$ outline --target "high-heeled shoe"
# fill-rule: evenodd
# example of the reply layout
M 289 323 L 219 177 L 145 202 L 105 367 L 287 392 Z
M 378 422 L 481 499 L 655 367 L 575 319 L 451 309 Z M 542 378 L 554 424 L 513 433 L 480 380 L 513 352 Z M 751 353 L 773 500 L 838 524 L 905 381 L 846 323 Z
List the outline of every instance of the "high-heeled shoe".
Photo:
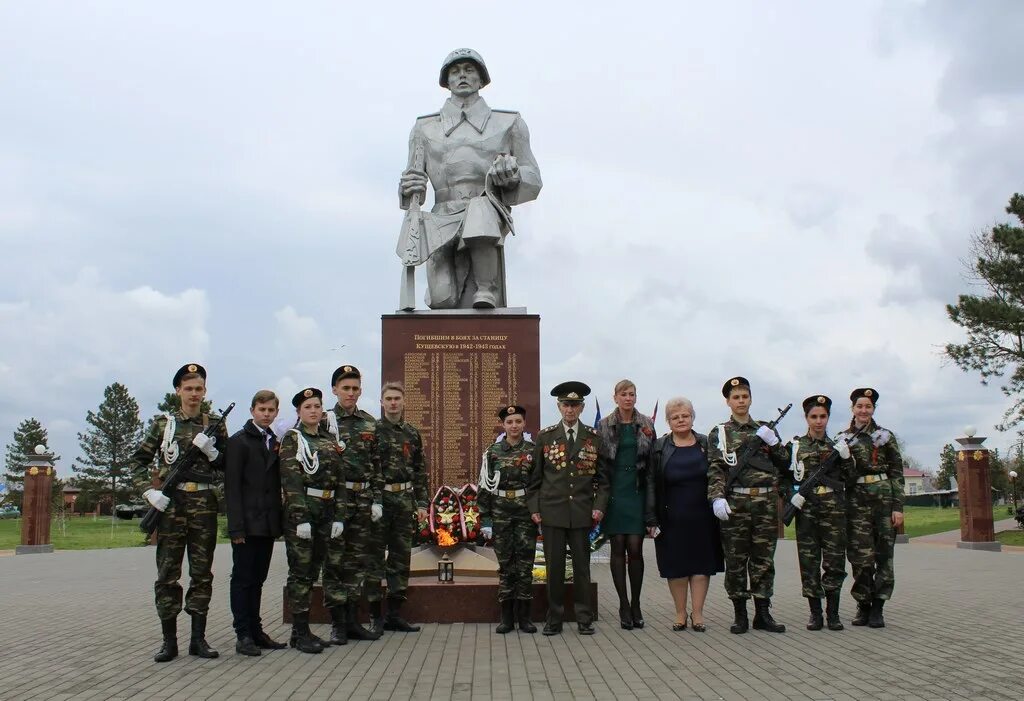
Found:
M 634 626 L 631 610 L 629 606 L 620 604 L 619 613 L 621 629 L 632 630 Z
M 677 632 L 686 630 L 687 626 L 686 622 L 682 623 L 674 623 L 672 626 L 672 630 Z
M 703 622 L 701 623 L 697 623 L 693 621 L 692 612 L 689 616 L 690 623 L 692 628 L 695 632 L 706 632 L 706 626 Z
M 637 629 L 642 629 L 646 625 L 640 608 L 639 602 L 635 602 L 630 609 L 633 627 Z

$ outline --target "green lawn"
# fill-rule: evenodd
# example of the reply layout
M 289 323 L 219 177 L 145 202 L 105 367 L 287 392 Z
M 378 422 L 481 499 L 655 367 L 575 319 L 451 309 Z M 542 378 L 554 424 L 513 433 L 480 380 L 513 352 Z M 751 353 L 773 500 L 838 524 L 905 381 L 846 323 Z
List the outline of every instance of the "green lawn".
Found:
M 1024 530 L 1020 529 L 1010 531 L 1001 531 L 996 534 L 996 539 L 1001 543 L 1008 546 L 1024 546 Z
M 910 538 L 958 529 L 960 526 L 959 509 L 921 506 L 908 506 L 904 508 L 905 524 L 905 532 Z M 1007 519 L 1005 506 L 997 506 L 992 508 L 994 520 Z M 786 539 L 795 539 L 795 522 L 786 529 Z
M 139 527 L 140 519 L 125 520 L 115 519 L 112 529 L 110 517 L 104 516 L 95 519 L 91 516 L 81 516 L 68 519 L 63 530 L 59 521 L 55 519 L 51 525 L 51 539 L 55 549 L 70 550 L 102 549 L 141 546 L 147 544 Z M 0 519 L 0 550 L 13 550 L 21 541 L 21 519 Z M 223 534 L 226 526 L 226 516 L 219 517 L 218 542 L 229 542 Z

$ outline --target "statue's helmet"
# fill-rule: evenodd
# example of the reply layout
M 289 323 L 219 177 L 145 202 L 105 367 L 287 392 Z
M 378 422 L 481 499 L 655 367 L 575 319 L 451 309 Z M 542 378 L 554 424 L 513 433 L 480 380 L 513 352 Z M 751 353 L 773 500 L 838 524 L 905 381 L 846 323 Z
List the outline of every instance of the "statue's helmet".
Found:
M 441 87 L 448 88 L 448 73 L 451 66 L 456 63 L 463 61 L 471 61 L 476 64 L 481 76 L 481 87 L 487 86 L 490 82 L 489 74 L 485 63 L 482 57 L 475 50 L 467 48 L 461 48 L 453 51 L 447 56 L 441 68 L 440 72 L 439 83 Z

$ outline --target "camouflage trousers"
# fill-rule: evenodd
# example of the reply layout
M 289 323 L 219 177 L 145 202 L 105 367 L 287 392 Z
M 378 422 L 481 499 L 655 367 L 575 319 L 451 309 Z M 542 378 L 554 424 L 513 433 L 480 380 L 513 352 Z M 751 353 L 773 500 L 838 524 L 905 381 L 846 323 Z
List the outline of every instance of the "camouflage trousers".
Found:
M 895 578 L 893 561 L 896 532 L 891 520 L 893 505 L 889 482 L 884 481 L 867 485 L 858 484 L 848 491 L 847 514 L 848 537 L 847 550 L 852 569 L 853 583 L 851 592 L 856 601 L 869 601 L 873 598 L 887 600 L 892 596 Z
M 380 600 L 380 581 L 387 579 L 387 597 L 406 600 L 410 568 L 412 542 L 416 521 L 416 503 L 412 492 L 393 493 L 385 491 L 383 495 L 383 518 L 373 525 L 368 557 L 370 565 L 366 575 L 366 596 L 368 601 Z
M 493 516 L 493 527 L 494 549 L 499 565 L 499 587 L 498 600 L 532 600 L 533 573 L 538 529 L 524 506 L 521 513 L 511 514 L 496 506 Z
M 721 532 L 726 568 L 724 582 L 729 599 L 766 598 L 772 597 L 775 572 L 774 561 L 778 530 L 778 511 L 776 495 L 773 489 L 768 495 L 760 496 L 733 494 L 728 499 L 732 512 L 728 520 L 721 523 Z
M 217 536 L 217 498 L 212 490 L 189 492 L 174 490 L 167 494 L 172 500 L 160 518 L 157 534 L 156 560 L 158 573 L 154 587 L 156 608 L 160 619 L 174 619 L 182 609 L 182 588 L 179 583 L 182 573 L 182 563 L 187 550 L 190 582 L 185 599 L 185 611 L 190 614 L 207 615 L 212 591 L 212 564 Z
M 379 579 L 371 583 L 368 575 L 374 568 L 372 557 L 375 524 L 371 521 L 371 511 L 372 499 L 363 492 L 355 492 L 349 490 L 347 496 L 347 519 L 342 539 L 344 556 L 340 571 L 343 601 L 358 602 L 366 588 L 367 600 L 380 600 L 380 590 Z
M 344 604 L 340 579 L 343 557 L 341 539 L 330 539 L 330 532 L 333 519 L 333 506 L 315 498 L 307 497 L 312 538 L 308 540 L 297 537 L 297 524 L 285 523 L 284 533 L 287 558 L 289 567 L 286 588 L 290 606 L 293 613 L 309 612 L 311 590 L 323 571 L 323 589 L 324 603 L 328 608 Z
M 822 599 L 826 593 L 839 590 L 846 575 L 846 505 L 844 495 L 833 493 L 809 496 L 804 506 L 796 515 L 796 536 L 803 597 Z

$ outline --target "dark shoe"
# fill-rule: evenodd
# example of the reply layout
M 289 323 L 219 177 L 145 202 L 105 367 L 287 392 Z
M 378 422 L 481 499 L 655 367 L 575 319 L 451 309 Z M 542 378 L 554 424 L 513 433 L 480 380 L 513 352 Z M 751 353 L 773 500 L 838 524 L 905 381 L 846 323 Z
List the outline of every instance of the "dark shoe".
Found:
M 372 631 L 365 628 L 358 623 L 358 605 L 349 601 L 346 608 L 346 629 L 348 640 L 364 640 L 371 641 L 379 639 L 380 634 L 376 634 Z
M 208 645 L 205 639 L 206 615 L 196 614 L 192 615 L 191 639 L 189 647 L 189 654 L 195 656 L 208 659 L 219 658 L 219 652 Z
M 154 662 L 167 662 L 177 657 L 179 653 L 178 650 L 176 632 L 176 618 L 170 619 L 161 619 L 161 625 L 163 637 L 163 642 L 161 647 L 154 656 Z
M 271 650 L 276 649 L 284 649 L 287 647 L 287 643 L 275 641 L 265 632 L 263 630 L 259 630 L 253 637 L 254 642 L 258 648 Z
M 246 636 L 238 639 L 235 646 L 236 653 L 239 654 L 249 656 L 261 656 L 261 651 L 252 638 Z
M 526 599 L 517 601 L 518 613 L 518 625 L 520 631 L 531 634 L 536 633 L 537 629 L 530 619 L 532 610 L 532 600 Z
M 558 635 L 562 633 L 562 623 L 557 623 L 546 622 L 542 632 L 544 636 L 549 636 Z
M 699 623 L 693 622 L 692 614 L 690 614 L 690 621 L 692 629 L 696 632 L 706 632 L 707 629 L 705 624 L 703 622 Z
M 687 630 L 687 622 L 681 623 L 674 623 L 672 626 L 672 630 L 676 632 L 683 631 Z
M 619 611 L 620 625 L 622 629 L 629 630 L 633 629 L 634 625 L 630 607 L 624 603 L 620 603 Z
M 293 613 L 293 627 L 289 643 L 291 647 L 308 654 L 318 654 L 323 652 L 324 646 L 320 644 L 310 631 L 308 622 L 309 618 L 309 613 L 308 612 Z
M 384 630 L 400 632 L 419 632 L 421 628 L 417 625 L 412 624 L 401 617 L 400 610 L 404 600 L 389 597 L 387 601 L 387 613 L 383 625 Z
M 755 616 L 753 622 L 753 628 L 757 630 L 762 630 L 775 633 L 784 633 L 786 629 L 785 625 L 777 623 L 774 619 L 770 611 L 771 605 L 770 599 L 755 598 Z
M 820 630 L 824 627 L 824 622 L 821 601 L 818 597 L 808 597 L 810 616 L 806 626 L 807 630 L 816 631 Z
M 380 600 L 369 602 L 370 615 L 371 617 L 369 631 L 378 638 L 382 636 L 384 629 L 383 602 Z
M 885 627 L 885 623 L 883 615 L 883 608 L 885 601 L 877 598 L 872 601 L 869 615 L 868 626 L 872 628 L 881 628 Z
M 747 632 L 749 628 L 749 622 L 746 605 L 746 599 L 733 599 L 734 611 L 734 622 L 730 627 L 730 632 L 734 634 L 742 634 Z
M 348 641 L 346 625 L 345 608 L 342 606 L 334 606 L 329 609 L 332 621 L 331 635 L 328 641 L 329 645 L 341 646 L 346 645 Z
M 631 614 L 633 627 L 637 629 L 643 629 L 645 625 L 645 622 L 641 611 L 639 602 L 638 601 L 631 604 Z
M 863 626 L 868 625 L 870 613 L 872 607 L 870 601 L 857 601 L 857 613 L 851 622 L 853 626 Z
M 593 635 L 596 631 L 592 623 L 578 623 L 578 633 L 581 635 Z
M 494 631 L 499 634 L 507 634 L 515 628 L 513 608 L 516 602 L 511 599 L 507 599 L 500 602 L 501 608 L 501 621 Z
M 830 631 L 840 631 L 845 628 L 840 619 L 839 611 L 840 593 L 839 589 L 834 591 L 826 592 L 826 614 L 827 626 Z

